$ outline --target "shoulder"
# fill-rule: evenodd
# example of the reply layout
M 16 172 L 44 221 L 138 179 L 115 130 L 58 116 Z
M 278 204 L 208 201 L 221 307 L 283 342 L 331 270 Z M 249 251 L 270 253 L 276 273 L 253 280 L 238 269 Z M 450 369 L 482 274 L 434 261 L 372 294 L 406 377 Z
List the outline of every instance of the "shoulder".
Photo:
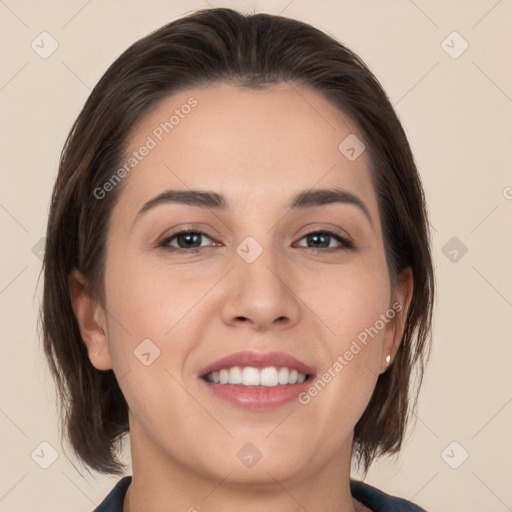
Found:
M 123 505 L 125 496 L 132 479 L 131 475 L 122 478 L 115 486 L 96 509 L 92 512 L 123 512 Z
M 426 512 L 426 510 L 413 503 L 402 498 L 390 495 L 364 482 L 350 479 L 350 489 L 353 497 L 375 512 Z

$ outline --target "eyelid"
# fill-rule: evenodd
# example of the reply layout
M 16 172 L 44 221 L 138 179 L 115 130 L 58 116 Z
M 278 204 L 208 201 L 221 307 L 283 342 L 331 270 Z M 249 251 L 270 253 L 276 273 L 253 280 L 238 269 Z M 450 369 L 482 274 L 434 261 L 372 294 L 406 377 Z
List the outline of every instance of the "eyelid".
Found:
M 346 250 L 355 248 L 355 245 L 351 237 L 347 233 L 342 230 L 340 231 L 336 229 L 332 228 L 321 228 L 312 229 L 303 234 L 299 239 L 299 241 L 307 236 L 315 234 L 326 234 L 336 239 Z M 317 251 L 329 251 L 336 248 L 320 248 L 316 249 L 311 247 L 305 247 L 303 248 L 310 249 Z
M 297 241 L 302 241 L 305 237 L 316 234 L 326 234 L 336 239 L 342 247 L 338 249 L 335 247 L 327 248 L 301 247 L 312 250 L 316 252 L 331 252 L 334 250 L 351 250 L 355 249 L 355 244 L 351 237 L 343 230 L 338 230 L 333 228 L 320 227 L 311 229 L 300 236 Z M 219 242 L 202 230 L 191 226 L 185 226 L 170 234 L 165 236 L 158 242 L 157 246 L 165 249 L 171 252 L 175 251 L 183 253 L 193 253 L 213 246 L 184 248 L 174 247 L 167 244 L 179 236 L 190 234 L 197 234 L 210 239 L 218 246 Z
M 170 234 L 163 237 L 160 242 L 157 243 L 157 246 L 172 251 L 172 250 L 184 252 L 194 252 L 200 249 L 204 249 L 207 247 L 199 247 L 187 249 L 176 247 L 169 246 L 168 244 L 179 236 L 184 236 L 188 234 L 197 234 L 207 238 L 211 240 L 218 245 L 218 242 L 212 237 L 205 232 L 198 229 L 193 229 L 183 228 Z M 171 247 L 171 249 L 168 248 Z

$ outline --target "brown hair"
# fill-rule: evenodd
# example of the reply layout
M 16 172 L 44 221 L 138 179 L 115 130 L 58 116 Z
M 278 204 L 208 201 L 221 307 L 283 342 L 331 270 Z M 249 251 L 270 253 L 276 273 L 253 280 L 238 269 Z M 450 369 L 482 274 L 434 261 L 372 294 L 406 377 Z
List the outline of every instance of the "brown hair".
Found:
M 125 468 L 116 456 L 123 437 L 129 429 L 127 404 L 112 370 L 99 371 L 91 364 L 72 309 L 68 284 L 68 274 L 75 266 L 88 278 L 90 295 L 104 304 L 103 275 L 105 260 L 105 241 L 110 214 L 122 188 L 122 183 L 99 201 L 92 192 L 109 179 L 122 160 L 132 128 L 145 112 L 163 98 L 180 90 L 222 81 L 243 87 L 257 88 L 281 82 L 287 82 L 311 88 L 323 95 L 357 124 L 369 152 L 372 179 L 378 199 L 389 273 L 393 283 L 400 270 L 411 266 L 414 282 L 413 293 L 401 344 L 391 367 L 379 377 L 369 404 L 355 427 L 353 453 L 366 474 L 374 459 L 384 454 L 399 454 L 411 414 L 415 408 L 426 362 L 430 354 L 431 322 L 434 293 L 434 280 L 427 215 L 422 186 L 405 133 L 382 87 L 360 58 L 338 41 L 308 24 L 287 18 L 265 14 L 243 14 L 225 7 L 198 11 L 168 24 L 133 44 L 109 68 L 92 91 L 70 132 L 63 150 L 50 208 L 43 267 L 44 285 L 41 321 L 45 354 L 57 386 L 61 424 L 75 453 L 90 467 L 101 473 L 122 475 Z M 414 374 L 417 378 L 416 392 L 410 393 Z

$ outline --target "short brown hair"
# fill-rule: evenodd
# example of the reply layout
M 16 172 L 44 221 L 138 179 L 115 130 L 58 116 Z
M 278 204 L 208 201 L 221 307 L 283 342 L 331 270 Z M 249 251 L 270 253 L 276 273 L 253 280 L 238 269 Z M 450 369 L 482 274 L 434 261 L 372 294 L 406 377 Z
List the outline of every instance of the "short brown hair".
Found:
M 118 186 L 99 202 L 92 192 L 108 180 L 122 160 L 132 128 L 145 112 L 166 96 L 185 89 L 223 81 L 242 87 L 256 88 L 286 82 L 311 88 L 321 94 L 356 123 L 370 156 L 370 170 L 378 201 L 389 273 L 393 283 L 401 269 L 412 268 L 414 286 L 402 341 L 391 367 L 379 377 L 369 404 L 355 427 L 353 451 L 365 474 L 376 456 L 399 453 L 411 413 L 415 408 L 426 362 L 430 354 L 431 322 L 434 293 L 434 279 L 427 214 L 422 186 L 405 133 L 382 87 L 360 58 L 338 41 L 306 23 L 270 14 L 243 14 L 225 7 L 198 11 L 168 24 L 133 44 L 112 64 L 92 91 L 70 132 L 63 150 L 50 208 L 43 266 L 44 286 L 41 319 L 45 354 L 57 386 L 62 425 L 74 451 L 88 466 L 101 473 L 121 475 L 125 469 L 116 456 L 122 437 L 129 429 L 127 404 L 112 370 L 98 371 L 90 362 L 73 312 L 67 276 L 75 266 L 88 278 L 90 294 L 103 304 L 106 232 L 110 214 L 123 186 Z M 410 394 L 413 375 L 417 377 L 416 391 Z

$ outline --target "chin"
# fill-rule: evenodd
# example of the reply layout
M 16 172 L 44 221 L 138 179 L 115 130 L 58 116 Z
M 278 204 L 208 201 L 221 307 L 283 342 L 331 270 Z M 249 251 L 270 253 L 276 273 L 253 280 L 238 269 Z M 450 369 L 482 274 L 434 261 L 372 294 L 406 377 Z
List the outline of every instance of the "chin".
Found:
M 224 478 L 229 474 L 226 480 L 233 484 L 250 484 L 266 486 L 270 484 L 275 486 L 276 480 L 280 482 L 293 478 L 302 473 L 306 473 L 311 470 L 311 466 L 306 459 L 306 453 L 302 459 L 297 455 L 297 450 L 289 449 L 282 450 L 282 454 L 271 448 L 264 448 L 258 449 L 253 443 L 247 442 L 234 452 L 232 457 L 225 458 L 223 463 L 213 468 L 218 478 Z

